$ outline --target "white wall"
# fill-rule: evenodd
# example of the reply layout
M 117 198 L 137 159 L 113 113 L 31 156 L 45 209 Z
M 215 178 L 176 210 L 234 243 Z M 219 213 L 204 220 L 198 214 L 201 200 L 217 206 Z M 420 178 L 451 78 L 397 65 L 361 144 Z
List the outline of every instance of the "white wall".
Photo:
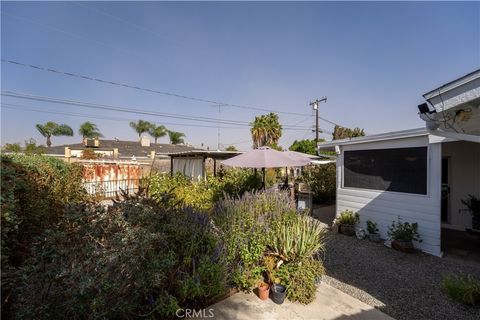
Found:
M 341 146 L 341 153 L 337 160 L 337 203 L 336 211 L 337 215 L 344 210 L 349 209 L 358 212 L 360 216 L 360 222 L 359 227 L 366 229 L 365 221 L 371 219 L 377 222 L 382 238 L 387 239 L 387 227 L 400 216 L 404 222 L 417 222 L 419 226 L 419 233 L 424 242 L 414 243 L 417 248 L 434 255 L 441 256 L 440 246 L 441 211 L 441 143 L 429 144 L 428 135 L 418 137 L 404 138 L 393 140 Z M 428 145 L 428 156 L 427 195 L 410 194 L 396 192 L 349 188 L 343 188 L 342 184 L 343 176 L 343 165 L 344 151 L 353 150 L 380 149 L 411 147 L 419 147 Z
M 442 157 L 449 157 L 449 183 L 450 187 L 449 210 L 449 224 L 445 226 L 460 230 L 467 228 L 471 228 L 471 214 L 467 211 L 465 206 L 461 202 L 462 199 L 466 199 L 468 194 L 472 194 L 480 198 L 480 144 L 471 142 L 459 141 L 457 142 L 448 142 L 442 144 Z

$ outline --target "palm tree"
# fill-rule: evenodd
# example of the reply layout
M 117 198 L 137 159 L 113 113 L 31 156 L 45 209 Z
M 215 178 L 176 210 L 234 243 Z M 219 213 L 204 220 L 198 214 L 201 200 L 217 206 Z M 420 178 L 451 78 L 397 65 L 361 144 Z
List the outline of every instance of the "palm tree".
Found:
M 180 132 L 172 131 L 169 130 L 168 133 L 171 145 L 172 144 L 177 144 L 184 143 L 183 137 L 185 137 L 185 134 Z
M 154 138 L 155 142 L 155 144 L 157 143 L 157 139 L 163 137 L 167 135 L 168 131 L 166 127 L 162 125 L 156 126 L 153 123 L 152 125 L 149 129 L 149 134 Z
M 73 136 L 73 132 L 72 128 L 65 124 L 58 124 L 54 122 L 50 121 L 46 123 L 42 125 L 43 124 L 36 124 L 37 129 L 41 135 L 47 138 L 46 143 L 48 147 L 51 147 L 51 137 L 54 136 Z
M 251 123 L 251 131 L 253 143 L 253 147 L 256 148 L 263 146 L 276 146 L 282 134 L 282 127 L 279 122 L 278 115 L 274 113 L 269 113 L 269 114 L 256 117 L 253 123 Z
M 86 138 L 92 139 L 93 138 L 103 137 L 103 136 L 96 125 L 96 124 L 87 121 L 83 123 L 80 127 L 78 131 L 81 136 L 85 139 Z
M 152 125 L 150 122 L 142 120 L 138 120 L 138 122 L 130 122 L 130 127 L 132 128 L 138 133 L 139 137 L 140 139 L 143 132 L 148 132 Z

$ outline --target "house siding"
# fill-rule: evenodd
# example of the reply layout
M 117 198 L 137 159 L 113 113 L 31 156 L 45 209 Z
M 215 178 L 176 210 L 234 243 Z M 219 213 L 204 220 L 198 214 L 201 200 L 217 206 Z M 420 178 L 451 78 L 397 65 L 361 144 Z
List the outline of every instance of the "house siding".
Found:
M 433 255 L 440 256 L 441 252 L 440 228 L 441 192 L 441 157 L 442 149 L 440 143 L 429 143 L 428 135 L 418 137 L 400 138 L 395 140 L 371 142 L 341 146 L 341 151 L 337 161 L 337 195 L 336 214 L 348 209 L 358 212 L 360 216 L 360 228 L 366 229 L 366 220 L 371 219 L 378 223 L 378 227 L 382 238 L 388 238 L 387 231 L 392 222 L 399 217 L 405 222 L 417 222 L 419 226 L 418 230 L 423 242 L 415 243 L 416 247 Z M 343 187 L 343 166 L 344 152 L 352 150 L 383 149 L 415 147 L 428 146 L 427 187 L 427 195 L 411 194 L 404 193 Z

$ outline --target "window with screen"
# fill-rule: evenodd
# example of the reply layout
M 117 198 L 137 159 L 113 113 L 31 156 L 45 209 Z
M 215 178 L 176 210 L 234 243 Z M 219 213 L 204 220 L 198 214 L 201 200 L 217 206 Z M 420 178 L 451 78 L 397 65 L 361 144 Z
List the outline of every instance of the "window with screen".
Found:
M 418 194 L 427 194 L 427 147 L 415 147 L 411 148 L 381 149 L 368 150 L 344 151 L 344 187 L 391 191 Z

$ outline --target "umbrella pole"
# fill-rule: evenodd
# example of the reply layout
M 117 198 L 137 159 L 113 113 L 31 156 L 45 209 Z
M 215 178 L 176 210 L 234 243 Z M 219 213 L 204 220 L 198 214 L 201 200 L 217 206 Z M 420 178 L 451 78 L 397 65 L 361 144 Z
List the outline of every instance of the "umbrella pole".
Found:
M 262 168 L 263 178 L 263 188 L 265 191 L 266 187 L 266 173 L 265 168 Z

